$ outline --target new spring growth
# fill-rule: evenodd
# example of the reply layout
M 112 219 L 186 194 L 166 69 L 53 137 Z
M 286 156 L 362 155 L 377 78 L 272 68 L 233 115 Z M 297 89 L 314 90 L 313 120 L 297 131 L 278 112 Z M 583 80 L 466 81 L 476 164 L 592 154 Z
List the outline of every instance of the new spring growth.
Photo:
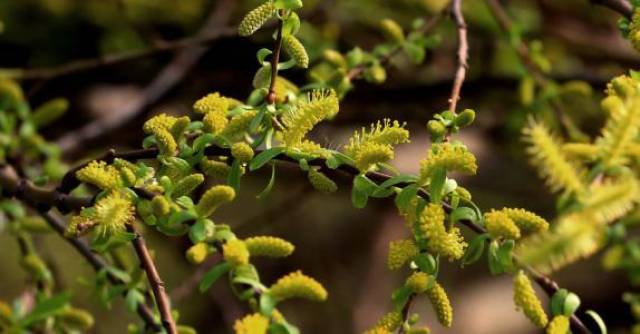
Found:
M 449 327 L 452 325 L 453 317 L 453 312 L 451 304 L 445 290 L 441 285 L 436 282 L 434 282 L 432 287 L 427 290 L 427 295 L 436 313 L 439 322 L 445 327 Z
M 514 221 L 517 226 L 521 231 L 521 232 L 526 234 L 535 233 L 546 231 L 549 227 L 549 223 L 543 218 L 531 212 L 527 211 L 523 209 L 507 208 L 503 208 L 501 211 Z
M 251 11 L 243 18 L 239 26 L 238 31 L 240 36 L 250 36 L 259 29 L 272 17 L 276 14 L 276 8 L 273 2 L 269 0 Z
M 77 330 L 86 331 L 93 327 L 95 322 L 93 316 L 88 312 L 84 310 L 76 308 L 71 307 L 67 307 L 60 312 L 56 317 L 65 327 L 69 327 Z
M 309 65 L 309 57 L 305 48 L 301 42 L 293 35 L 287 35 L 283 37 L 282 44 L 283 48 L 288 55 L 295 61 L 297 66 L 303 68 L 307 68 Z
M 222 96 L 218 92 L 209 94 L 195 102 L 193 107 L 196 113 L 204 114 L 203 121 L 205 131 L 216 134 L 218 134 L 228 125 L 227 112 L 230 105 L 230 99 Z
M 448 142 L 444 143 L 436 143 L 431 146 L 427 153 L 427 157 L 420 162 L 420 179 L 423 184 L 429 179 L 436 168 L 442 168 L 450 172 L 456 171 L 465 174 L 475 174 L 477 169 L 476 159 L 474 155 L 468 150 L 466 146 L 460 143 L 452 143 Z
M 31 121 L 33 125 L 37 128 L 41 128 L 46 126 L 54 121 L 63 115 L 67 111 L 69 106 L 69 102 L 65 99 L 61 98 L 57 98 L 49 101 L 45 103 L 36 109 L 31 115 Z
M 404 42 L 405 38 L 404 32 L 402 28 L 398 23 L 391 19 L 384 19 L 380 21 L 380 27 L 383 33 L 388 40 L 392 42 L 400 44 Z
M 484 214 L 484 219 L 485 225 L 490 236 L 494 239 L 510 239 L 514 240 L 519 239 L 521 235 L 520 230 L 513 220 L 506 214 L 502 212 L 493 210 L 489 212 Z
M 120 186 L 120 176 L 118 170 L 112 166 L 107 166 L 106 162 L 102 161 L 91 161 L 88 165 L 76 172 L 77 179 L 85 183 L 91 184 L 103 190 L 107 190 L 114 189 Z
M 389 247 L 387 263 L 389 269 L 396 270 L 401 268 L 409 261 L 415 257 L 418 253 L 418 248 L 412 240 L 398 240 L 390 242 Z
M 202 159 L 199 164 L 199 166 L 204 173 L 208 176 L 218 179 L 227 179 L 228 176 L 231 169 L 231 167 L 224 162 L 207 159 Z
M 171 209 L 171 205 L 169 201 L 163 196 L 159 195 L 156 195 L 151 201 L 153 213 L 156 216 L 161 217 L 166 215 L 169 214 L 169 213 Z
M 217 207 L 228 202 L 232 201 L 235 197 L 235 190 L 231 187 L 223 185 L 218 185 L 211 188 L 205 192 L 196 206 L 196 212 L 203 217 L 208 217 L 215 211 Z
M 333 117 L 339 110 L 339 101 L 334 91 L 330 90 L 315 90 L 309 94 L 307 99 L 300 102 L 296 105 L 294 109 L 283 114 L 281 121 L 285 128 L 282 132 L 282 139 L 285 146 L 291 148 L 299 147 L 307 133 L 312 130 L 314 126 L 323 120 Z
M 286 257 L 293 253 L 295 248 L 294 245 L 287 241 L 280 238 L 265 236 L 258 236 L 256 237 L 252 237 L 244 240 L 246 246 L 251 256 L 281 257 Z
M 276 300 L 280 301 L 292 298 L 302 298 L 314 301 L 324 301 L 327 297 L 327 292 L 321 284 L 312 278 L 305 275 L 298 271 L 296 271 L 281 278 L 274 284 L 270 288 L 270 293 Z
M 631 21 L 629 27 L 629 33 L 628 37 L 631 43 L 636 50 L 640 50 L 640 10 L 636 7 L 633 13 Z
M 235 321 L 234 328 L 236 334 L 266 334 L 269 324 L 269 319 L 258 313 L 245 316 L 243 319 Z
M 250 162 L 254 155 L 253 149 L 247 143 L 243 142 L 239 142 L 231 145 L 231 153 L 233 157 L 242 163 L 246 163 Z
M 244 136 L 247 132 L 249 128 L 251 122 L 257 114 L 257 110 L 246 110 L 238 115 L 232 117 L 227 125 L 220 134 L 222 136 L 233 142 L 242 140 Z
M 363 173 L 371 169 L 377 164 L 387 162 L 394 157 L 393 149 L 395 145 L 401 144 L 409 142 L 409 132 L 404 128 L 405 124 L 401 124 L 397 121 L 392 121 L 386 119 L 381 122 L 379 120 L 376 124 L 372 124 L 369 130 L 362 128 L 361 131 L 355 131 L 348 144 L 344 148 L 345 153 L 354 159 L 356 167 Z
M 200 242 L 190 247 L 186 252 L 186 257 L 189 262 L 193 264 L 198 264 L 203 263 L 209 253 L 209 245 L 204 242 Z
M 146 121 L 143 126 L 144 132 L 148 134 L 153 135 L 156 141 L 156 144 L 161 154 L 168 156 L 174 156 L 177 152 L 177 145 L 176 138 L 172 135 L 171 130 L 177 119 L 175 117 L 164 114 L 159 114 Z
M 429 275 L 423 272 L 414 272 L 406 279 L 405 286 L 409 288 L 413 294 L 419 294 L 423 293 L 427 291 L 429 287 L 430 279 Z
M 177 198 L 183 196 L 187 196 L 203 183 L 205 179 L 203 174 L 198 173 L 194 173 L 183 178 L 176 183 L 172 193 L 172 197 Z
M 547 334 L 565 334 L 569 333 L 570 325 L 569 318 L 563 315 L 557 315 L 559 316 L 555 316 L 549 324 L 546 331 Z
M 457 259 L 461 258 L 467 245 L 462 237 L 458 228 L 453 226 L 448 232 L 445 226 L 445 214 L 444 210 L 440 204 L 429 203 L 424 209 L 418 218 L 418 227 L 424 238 L 428 240 L 427 248 L 430 252 L 441 255 L 451 260 Z
M 543 309 L 540 301 L 536 295 L 529 278 L 520 270 L 514 277 L 513 281 L 514 297 L 514 301 L 516 308 L 520 310 L 531 320 L 533 324 L 540 328 L 544 328 L 547 324 L 548 320 L 547 316 Z
M 223 246 L 223 255 L 225 260 L 234 267 L 245 265 L 249 263 L 249 258 L 250 254 L 244 242 L 238 239 L 233 239 L 226 242 Z
M 311 184 L 313 188 L 323 193 L 332 193 L 337 191 L 338 187 L 336 183 L 324 174 L 318 170 L 314 168 L 310 168 L 308 172 L 308 179 Z
M 90 218 L 96 222 L 95 226 L 97 234 L 104 236 L 108 236 L 120 233 L 126 231 L 126 225 L 130 224 L 135 220 L 133 204 L 130 199 L 118 192 L 114 192 L 99 200 L 93 207 L 94 210 Z
M 377 323 L 374 328 L 366 332 L 365 334 L 374 333 L 392 333 L 400 327 L 402 323 L 402 315 L 398 312 L 391 312 L 384 315 Z

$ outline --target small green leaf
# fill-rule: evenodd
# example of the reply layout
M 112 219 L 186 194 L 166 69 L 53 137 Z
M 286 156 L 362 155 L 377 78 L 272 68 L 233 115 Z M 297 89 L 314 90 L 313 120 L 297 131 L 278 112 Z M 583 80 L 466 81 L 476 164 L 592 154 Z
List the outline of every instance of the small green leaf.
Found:
M 286 19 L 283 23 L 283 36 L 286 35 L 295 35 L 298 31 L 300 28 L 300 19 L 298 15 L 294 12 L 292 12 Z M 297 1 L 301 4 L 299 5 L 302 6 L 302 2 L 299 0 L 287 0 L 290 1 Z
M 414 183 L 418 181 L 418 177 L 414 175 L 408 174 L 399 174 L 401 175 L 394 176 L 388 179 L 378 186 L 382 188 L 386 188 L 402 183 L 407 183 L 409 184 Z
M 575 313 L 575 312 L 579 307 L 581 303 L 580 299 L 576 294 L 569 292 L 566 297 L 563 304 L 563 314 L 566 316 L 570 316 Z
M 498 254 L 498 250 L 499 246 L 496 241 L 492 241 L 489 246 L 488 253 L 488 258 L 487 256 L 489 268 L 492 275 L 497 275 L 505 272 L 505 271 L 499 259 Z
M 468 220 L 472 222 L 476 222 L 478 219 L 476 212 L 474 209 L 467 207 L 457 207 L 450 215 L 450 219 L 452 223 L 456 223 L 462 220 Z
M 406 53 L 413 62 L 415 64 L 419 64 L 423 62 L 425 57 L 426 53 L 425 49 L 419 45 L 410 41 L 407 41 L 407 42 L 403 44 L 403 49 L 405 53 Z
M 550 308 L 551 314 L 555 316 L 558 315 L 562 315 L 564 310 L 564 306 L 565 300 L 569 292 L 565 289 L 559 289 L 552 297 L 550 301 Z
M 440 203 L 444 194 L 443 193 L 444 188 L 446 179 L 446 170 L 443 168 L 437 167 L 439 168 L 435 168 L 430 178 L 429 191 L 430 189 L 431 201 L 433 203 Z
M 203 277 L 199 285 L 199 291 L 204 292 L 210 288 L 213 283 L 223 275 L 228 272 L 231 268 L 230 264 L 226 262 L 223 262 L 218 264 L 208 271 Z
M 607 328 L 605 323 L 598 313 L 593 310 L 587 310 L 585 313 L 591 317 L 592 317 L 598 326 L 601 334 L 607 334 Z
M 498 259 L 504 271 L 510 271 L 514 268 L 512 255 L 512 251 L 516 243 L 512 240 L 507 240 L 502 242 L 498 249 L 497 254 Z
M 368 194 L 360 190 L 353 186 L 351 194 L 352 203 L 355 208 L 361 209 L 366 207 L 368 200 Z
M 395 203 L 397 207 L 400 211 L 406 211 L 406 210 L 410 204 L 412 199 L 415 198 L 419 188 L 415 183 L 406 187 L 397 195 L 395 199 Z
M 252 171 L 256 170 L 260 168 L 277 156 L 284 152 L 287 149 L 283 147 L 273 147 L 275 148 L 268 149 L 263 151 L 259 154 L 253 158 L 249 165 L 249 169 Z
M 132 289 L 127 292 L 125 299 L 127 309 L 131 312 L 135 312 L 138 306 L 138 304 L 144 303 L 145 299 L 144 295 L 139 291 L 136 289 Z
M 485 233 L 477 236 L 470 242 L 468 247 L 465 252 L 464 256 L 462 260 L 463 266 L 477 262 L 481 258 L 485 248 L 486 241 L 490 239 L 489 235 Z
M 47 299 L 38 302 L 31 312 L 20 321 L 21 327 L 27 327 L 34 323 L 38 322 L 45 319 L 59 311 L 69 302 L 71 298 L 71 294 L 68 292 L 64 292 L 55 295 Z
M 356 189 L 364 193 L 368 196 L 372 194 L 378 189 L 378 185 L 376 183 L 369 179 L 364 175 L 360 174 L 361 175 L 356 176 L 353 181 L 353 185 L 354 189 Z
M 412 292 L 411 289 L 406 286 L 402 286 L 394 291 L 392 294 L 392 300 L 394 309 L 398 311 L 402 310 L 405 306 Z
M 271 163 L 272 167 L 271 176 L 269 181 L 266 187 L 257 196 L 258 199 L 262 199 L 266 197 L 269 194 L 273 187 L 275 183 L 276 169 L 276 163 Z
M 212 238 L 215 234 L 215 224 L 211 220 L 207 219 L 200 219 L 190 228 L 189 233 L 190 240 L 195 244 L 206 240 Z
M 270 316 L 272 312 L 277 304 L 277 300 L 270 294 L 267 292 L 261 294 L 260 299 L 260 312 L 264 315 Z
M 266 61 L 265 62 L 266 57 L 272 54 L 272 51 L 266 48 L 261 48 L 256 54 L 257 59 L 260 65 L 265 65 Z
M 242 175 L 242 168 L 241 164 L 238 160 L 234 160 L 231 167 L 231 170 L 228 177 L 228 182 L 229 186 L 233 187 L 236 192 L 238 192 L 240 184 L 240 180 Z
M 438 271 L 438 266 L 439 268 L 438 261 L 430 254 L 426 253 L 422 253 L 417 255 L 414 259 L 416 266 L 423 272 L 432 275 L 436 275 Z

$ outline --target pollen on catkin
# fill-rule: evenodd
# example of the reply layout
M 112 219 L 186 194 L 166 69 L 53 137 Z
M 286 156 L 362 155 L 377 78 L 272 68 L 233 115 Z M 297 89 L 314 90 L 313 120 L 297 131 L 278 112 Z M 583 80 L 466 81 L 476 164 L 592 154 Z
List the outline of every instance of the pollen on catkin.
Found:
M 313 188 L 323 193 L 331 193 L 336 192 L 338 188 L 336 183 L 324 174 L 317 169 L 311 168 L 308 173 L 308 179 L 311 184 Z
M 514 301 L 516 308 L 520 310 L 531 320 L 533 324 L 540 328 L 544 328 L 548 324 L 548 319 L 540 301 L 537 296 L 528 277 L 520 270 L 514 277 L 513 281 L 514 297 Z
M 413 292 L 411 293 L 419 294 L 423 293 L 428 290 L 430 281 L 430 276 L 423 272 L 414 272 L 406 279 L 405 285 Z
M 208 159 L 202 159 L 199 164 L 199 166 L 201 169 L 207 176 L 219 179 L 226 179 L 230 172 L 231 167 L 225 162 Z
M 187 116 L 183 116 L 178 118 L 177 118 L 173 125 L 169 130 L 172 136 L 175 140 L 179 140 L 184 134 L 186 132 L 187 128 L 191 122 L 191 119 Z
M 332 90 L 315 90 L 308 95 L 307 99 L 300 102 L 296 105 L 294 109 L 284 113 L 280 119 L 285 128 L 282 132 L 282 140 L 286 147 L 295 147 L 301 144 L 306 134 L 313 129 L 314 126 L 323 120 L 334 116 L 339 111 L 339 102 L 336 93 Z
M 489 212 L 484 214 L 484 219 L 485 225 L 490 236 L 494 239 L 510 239 L 514 240 L 519 239 L 521 235 L 520 230 L 516 224 L 506 213 L 499 211 L 492 210 Z
M 402 322 L 402 316 L 399 312 L 393 311 L 395 312 L 390 312 L 386 314 L 379 320 L 374 328 L 378 330 L 385 330 L 391 332 L 395 331 L 401 326 Z
M 393 159 L 393 146 L 409 142 L 409 132 L 404 128 L 406 124 L 402 124 L 397 121 L 393 121 L 385 119 L 381 122 L 379 121 L 371 125 L 369 130 L 363 128 L 359 131 L 355 131 L 348 143 L 344 148 L 346 154 L 354 158 L 356 166 L 359 170 L 364 172 L 371 168 L 374 164 L 379 163 L 386 162 Z
M 388 268 L 392 270 L 396 270 L 402 267 L 409 261 L 415 257 L 418 253 L 418 248 L 412 240 L 405 239 L 403 240 L 391 241 L 389 245 L 388 257 L 387 262 Z
M 166 215 L 169 214 L 171 208 L 171 204 L 169 202 L 165 197 L 160 195 L 155 195 L 157 196 L 154 196 L 151 202 L 153 210 L 153 214 L 158 217 L 161 217 Z
M 202 216 L 206 217 L 211 215 L 215 210 L 219 206 L 225 203 L 232 201 L 235 197 L 235 190 L 231 187 L 224 185 L 218 185 L 214 186 L 205 192 L 199 201 L 196 206 L 196 211 Z
M 209 112 L 204 116 L 202 121 L 204 126 L 204 130 L 211 133 L 216 134 L 220 134 L 226 127 L 230 123 L 226 115 L 226 111 L 224 112 Z
M 283 239 L 269 236 L 258 236 L 245 239 L 244 241 L 249 252 L 253 256 L 282 257 L 286 257 L 293 253 L 295 248 L 293 244 Z
M 269 324 L 269 319 L 258 313 L 245 316 L 242 320 L 236 320 L 234 326 L 235 334 L 266 334 Z
M 92 161 L 86 166 L 76 172 L 76 176 L 80 181 L 94 185 L 103 190 L 115 189 L 120 186 L 119 174 L 117 169 L 113 166 L 109 166 L 103 161 L 96 161 Z
M 476 159 L 474 155 L 470 152 L 466 146 L 460 143 L 453 143 L 448 142 L 444 143 L 436 143 L 431 146 L 427 154 L 427 157 L 420 162 L 420 178 L 422 183 L 426 182 L 431 176 L 433 172 L 436 168 L 441 168 L 451 172 L 456 171 L 465 174 L 475 174 L 477 169 Z
M 282 42 L 283 48 L 288 55 L 296 62 L 296 65 L 302 68 L 307 68 L 309 65 L 309 57 L 305 48 L 301 42 L 293 35 L 287 35 L 283 37 Z
M 223 246 L 223 253 L 224 259 L 234 267 L 245 265 L 249 263 L 249 258 L 250 254 L 244 242 L 238 239 L 233 239 L 226 242 Z
M 193 264 L 199 264 L 203 262 L 206 258 L 209 252 L 209 247 L 205 242 L 200 242 L 190 247 L 186 252 L 186 257 L 189 262 Z
M 65 229 L 64 236 L 68 238 L 75 238 L 80 236 L 86 232 L 97 223 L 90 218 L 80 215 L 73 215 L 70 219 Z
M 94 206 L 95 210 L 93 217 L 96 223 L 97 232 L 101 235 L 111 235 L 123 232 L 128 224 L 132 223 L 135 218 L 134 214 L 135 211 L 131 200 L 125 197 L 119 192 L 114 192 L 109 195 L 100 199 Z
M 242 163 L 246 163 L 250 162 L 254 155 L 254 152 L 250 145 L 244 142 L 239 142 L 231 145 L 231 153 L 233 157 Z
M 249 129 L 250 124 L 253 119 L 257 114 L 257 111 L 253 110 L 247 110 L 242 113 L 238 115 L 232 117 L 226 126 L 220 133 L 223 137 L 227 138 L 231 141 L 237 141 L 242 140 L 245 134 Z
M 449 327 L 452 325 L 453 317 L 453 312 L 451 304 L 445 290 L 441 285 L 436 282 L 434 282 L 431 287 L 427 291 L 427 295 L 436 313 L 439 322 L 445 327 Z
M 220 114 L 224 116 L 226 113 L 230 103 L 228 98 L 221 96 L 218 92 L 214 92 L 203 97 L 196 101 L 193 106 L 194 112 L 204 114 L 213 113 Z
M 548 230 L 549 224 L 545 219 L 533 213 L 523 209 L 509 208 L 503 208 L 501 211 L 513 220 L 522 233 L 536 233 Z
M 296 271 L 281 278 L 274 284 L 270 288 L 270 292 L 275 299 L 280 301 L 292 298 L 303 298 L 314 301 L 322 301 L 326 300 L 328 294 L 324 287 L 314 279 L 305 275 L 301 271 Z
M 268 1 L 257 7 L 248 13 L 242 20 L 239 26 L 238 31 L 240 36 L 250 36 L 267 22 L 270 18 L 274 16 L 276 12 L 276 8 L 274 4 L 271 0 Z
M 553 318 L 552 321 L 548 324 L 546 332 L 548 334 L 567 334 L 569 331 L 570 326 L 569 319 L 569 318 L 563 315 L 558 315 Z
M 633 13 L 629 27 L 629 31 L 628 38 L 633 46 L 636 50 L 640 50 L 640 9 L 636 8 Z
M 195 173 L 190 175 L 186 176 L 178 181 L 175 186 L 173 190 L 172 197 L 177 198 L 188 195 L 204 182 L 204 175 L 199 173 Z
M 461 258 L 465 251 L 466 244 L 458 228 L 454 227 L 447 231 L 444 224 L 445 214 L 444 210 L 440 204 L 430 203 L 424 209 L 418 218 L 418 226 L 419 230 L 428 242 L 427 247 L 429 251 L 443 256 L 451 260 L 457 259 Z

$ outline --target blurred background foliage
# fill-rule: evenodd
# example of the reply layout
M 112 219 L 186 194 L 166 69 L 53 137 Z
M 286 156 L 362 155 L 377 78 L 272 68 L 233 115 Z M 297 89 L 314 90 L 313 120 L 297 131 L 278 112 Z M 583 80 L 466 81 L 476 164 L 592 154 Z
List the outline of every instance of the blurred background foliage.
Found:
M 474 108 L 479 116 L 475 126 L 461 134 L 479 160 L 479 176 L 463 180 L 481 207 L 519 206 L 553 218 L 553 202 L 532 169 L 527 166 L 519 133 L 528 112 L 551 113 L 544 101 L 531 101 L 525 70 L 510 43 L 519 38 L 529 41 L 532 56 L 559 84 L 544 88 L 566 101 L 564 110 L 586 134 L 594 134 L 604 121 L 598 102 L 607 81 L 640 63 L 640 58 L 618 31 L 615 14 L 581 0 L 523 0 L 503 1 L 517 33 L 503 34 L 483 0 L 465 0 L 463 10 L 469 26 L 470 49 L 469 74 L 462 91 L 461 108 Z M 283 310 L 307 333 L 349 333 L 362 331 L 389 308 L 389 293 L 403 277 L 385 269 L 387 243 L 406 232 L 390 203 L 378 199 L 364 210 L 352 209 L 347 188 L 333 197 L 312 192 L 301 173 L 281 166 L 273 194 L 261 201 L 255 198 L 266 182 L 266 175 L 258 174 L 245 178 L 241 198 L 223 210 L 221 220 L 232 225 L 241 237 L 261 233 L 285 237 L 298 246 L 293 256 L 285 261 L 258 263 L 267 283 L 297 267 L 322 281 L 331 293 L 327 304 L 290 303 Z M 61 96 L 71 101 L 71 111 L 46 130 L 45 137 L 58 143 L 69 166 L 111 148 L 136 148 L 142 137 L 141 123 L 153 113 L 189 114 L 194 100 L 216 90 L 227 96 L 243 98 L 251 91 L 251 80 L 258 67 L 253 53 L 270 41 L 270 33 L 263 32 L 247 40 L 232 33 L 200 45 L 186 47 L 49 78 L 25 78 L 24 85 L 33 105 Z M 242 15 L 261 1 L 253 0 L 222 1 L 215 0 L 0 0 L 0 76 L 22 76 L 21 69 L 47 69 L 69 62 L 160 48 L 172 41 L 237 25 Z M 339 147 L 354 129 L 386 116 L 406 122 L 413 135 L 411 144 L 398 147 L 395 164 L 403 171 L 415 171 L 429 143 L 423 126 L 432 115 L 445 109 L 455 66 L 455 25 L 447 16 L 432 34 L 436 43 L 428 52 L 423 65 L 415 66 L 404 56 L 394 57 L 383 86 L 359 81 L 342 103 L 339 116 L 313 133 L 316 141 Z M 393 18 L 407 29 L 416 18 L 430 18 L 449 3 L 445 0 L 305 0 L 301 38 L 309 51 L 313 66 L 328 47 L 345 52 L 357 46 L 368 51 L 383 40 L 377 25 L 382 18 Z M 509 278 L 490 278 L 483 263 L 464 270 L 451 266 L 443 267 L 442 278 L 454 304 L 456 321 L 449 333 L 525 333 L 532 330 L 524 318 L 513 310 Z M 161 239 L 149 229 L 150 241 L 162 274 L 181 314 L 181 322 L 197 327 L 201 333 L 225 333 L 245 309 L 222 283 L 205 295 L 192 288 L 202 271 L 188 264 L 183 257 L 188 241 Z M 633 320 L 620 295 L 629 288 L 623 275 L 615 272 L 592 274 L 601 269 L 597 256 L 556 273 L 557 281 L 580 295 L 585 306 L 599 311 L 613 332 L 623 332 Z M 53 265 L 61 286 L 75 291 L 74 302 L 92 309 L 97 318 L 95 333 L 122 333 L 133 318 L 118 301 L 108 310 L 89 299 L 92 292 L 85 279 L 94 273 L 58 236 L 42 236 L 36 240 Z M 0 234 L 0 300 L 16 299 L 23 290 L 25 277 L 16 262 L 18 247 L 7 234 Z M 87 130 L 87 124 L 117 124 L 119 119 L 128 120 L 108 130 L 91 132 L 92 136 L 73 141 L 76 133 Z M 169 68 L 182 77 L 165 90 L 158 90 L 159 73 Z M 289 79 L 302 86 L 307 82 L 304 71 L 291 71 Z M 184 62 L 184 53 L 201 52 L 193 63 Z M 433 324 L 434 333 L 445 332 Z M 418 304 L 416 311 L 428 308 Z

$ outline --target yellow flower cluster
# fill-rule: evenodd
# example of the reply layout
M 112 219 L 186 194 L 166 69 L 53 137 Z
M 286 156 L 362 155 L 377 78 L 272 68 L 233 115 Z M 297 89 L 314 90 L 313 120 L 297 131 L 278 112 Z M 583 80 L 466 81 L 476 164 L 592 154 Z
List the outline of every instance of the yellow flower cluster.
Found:
M 282 132 L 282 140 L 285 146 L 292 148 L 298 146 L 302 143 L 305 136 L 308 132 L 312 130 L 314 126 L 323 120 L 334 116 L 339 110 L 339 102 L 334 90 L 316 90 L 309 94 L 307 100 L 298 103 L 294 109 L 282 115 L 281 120 L 285 128 Z
M 476 158 L 467 148 L 467 147 L 460 143 L 454 143 L 447 142 L 443 143 L 436 143 L 432 145 L 427 154 L 427 157 L 421 161 L 420 174 L 420 179 L 423 184 L 427 182 L 436 168 L 442 168 L 448 171 L 455 171 L 467 174 L 475 174 L 477 169 Z
M 331 193 L 336 192 L 338 188 L 335 182 L 328 177 L 317 169 L 311 168 L 308 173 L 308 179 L 311 184 L 313 188 L 323 193 Z
M 427 295 L 436 313 L 439 322 L 445 327 L 449 327 L 452 325 L 453 317 L 453 312 L 451 304 L 445 290 L 441 285 L 436 282 L 434 282 L 431 288 L 427 290 Z
M 537 297 L 529 279 L 521 270 L 514 277 L 513 281 L 514 297 L 515 306 L 522 311 L 538 328 L 543 328 L 547 325 L 548 319 L 539 299 Z
M 396 145 L 409 142 L 409 133 L 404 127 L 405 125 L 395 121 L 391 122 L 388 118 L 382 121 L 372 125 L 369 130 L 363 129 L 355 132 L 353 136 L 349 139 L 349 144 L 345 146 L 344 150 L 346 154 L 354 159 L 356 167 L 362 172 L 366 172 L 377 164 L 386 162 L 394 158 L 393 147 Z
M 231 187 L 224 185 L 218 185 L 212 187 L 204 193 L 199 201 L 196 206 L 196 210 L 201 216 L 206 217 L 211 215 L 215 211 L 217 207 L 225 203 L 232 201 L 235 197 L 235 190 Z
M 301 42 L 293 35 L 285 35 L 282 41 L 283 48 L 288 55 L 296 62 L 296 65 L 302 68 L 307 68 L 309 65 L 309 57 L 305 48 Z
M 387 259 L 388 268 L 392 270 L 396 270 L 402 267 L 407 262 L 413 258 L 418 254 L 418 249 L 414 242 L 410 240 L 397 240 L 389 243 L 388 261 Z
M 266 334 L 269 324 L 269 319 L 258 313 L 245 316 L 243 319 L 235 321 L 234 328 L 236 334 Z
M 189 262 L 193 264 L 199 264 L 203 262 L 206 258 L 209 253 L 209 247 L 205 242 L 201 242 L 192 246 L 188 249 L 186 253 L 186 257 Z
M 549 324 L 546 331 L 547 334 L 567 334 L 569 331 L 570 326 L 569 320 L 566 316 L 562 315 L 557 315 L 559 316 L 555 316 Z
M 205 179 L 203 175 L 199 173 L 196 173 L 186 176 L 178 181 L 175 186 L 172 193 L 172 197 L 177 198 L 188 195 L 204 182 Z
M 504 208 L 500 211 L 505 214 L 512 220 L 513 220 L 522 233 L 536 233 L 540 232 L 545 231 L 549 228 L 549 223 L 543 218 L 531 212 L 527 211 L 523 209 L 509 208 Z
M 178 118 L 164 114 L 160 114 L 151 118 L 144 123 L 143 128 L 145 133 L 153 135 L 156 139 L 156 143 L 161 154 L 169 156 L 174 156 L 177 151 L 177 142 L 172 133 L 172 129 Z
M 94 210 L 91 219 L 96 223 L 95 227 L 100 235 L 111 235 L 123 232 L 128 224 L 132 223 L 135 218 L 134 213 L 135 213 L 133 205 L 130 199 L 118 192 L 114 192 L 100 199 L 94 206 Z
M 418 226 L 421 233 L 428 241 L 427 247 L 430 252 L 442 255 L 450 260 L 458 259 L 463 256 L 466 244 L 458 228 L 454 227 L 447 231 L 445 225 L 445 214 L 444 210 L 440 204 L 430 203 L 424 209 L 418 219 Z
M 286 257 L 293 253 L 295 248 L 293 244 L 283 239 L 269 236 L 258 236 L 245 239 L 244 241 L 249 252 L 253 256 L 282 257 Z
M 103 190 L 107 190 L 114 189 L 120 186 L 120 180 L 118 171 L 115 167 L 108 165 L 103 161 L 91 161 L 88 165 L 76 172 L 76 178 L 82 182 L 94 185 Z
M 292 298 L 303 298 L 315 301 L 322 301 L 326 300 L 328 294 L 324 287 L 314 279 L 303 274 L 299 271 L 296 271 L 281 278 L 274 284 L 270 288 L 270 292 L 275 299 L 280 301 Z
M 423 293 L 428 290 L 430 281 L 430 276 L 423 272 L 414 272 L 406 280 L 405 284 L 413 293 L 418 294 Z
M 249 263 L 249 258 L 250 254 L 244 242 L 238 239 L 233 239 L 226 242 L 223 246 L 223 255 L 225 260 L 234 267 L 245 265 Z
M 259 6 L 248 13 L 242 20 L 239 26 L 238 31 L 241 36 L 250 36 L 267 22 L 270 18 L 274 16 L 276 12 L 276 8 L 274 4 L 271 0 L 268 1 Z
M 391 333 L 398 329 L 402 323 L 402 315 L 398 312 L 391 312 L 384 315 L 377 323 L 374 328 L 366 332 L 366 334 Z
M 513 220 L 509 216 L 503 212 L 499 211 L 492 210 L 489 212 L 484 214 L 484 219 L 485 225 L 490 236 L 494 239 L 511 239 L 515 240 L 521 237 L 520 230 Z
M 247 143 L 243 142 L 239 142 L 234 144 L 233 144 L 231 148 L 231 153 L 233 157 L 242 163 L 246 163 L 250 162 L 254 155 L 254 152 L 252 148 Z
M 250 124 L 253 119 L 256 115 L 258 111 L 252 110 L 246 110 L 238 115 L 234 116 L 230 119 L 228 123 L 220 133 L 224 137 L 234 142 L 242 140 L 245 134 L 249 129 Z
M 204 173 L 208 176 L 219 179 L 225 179 L 228 177 L 231 167 L 224 162 L 204 158 L 200 161 L 199 166 Z

